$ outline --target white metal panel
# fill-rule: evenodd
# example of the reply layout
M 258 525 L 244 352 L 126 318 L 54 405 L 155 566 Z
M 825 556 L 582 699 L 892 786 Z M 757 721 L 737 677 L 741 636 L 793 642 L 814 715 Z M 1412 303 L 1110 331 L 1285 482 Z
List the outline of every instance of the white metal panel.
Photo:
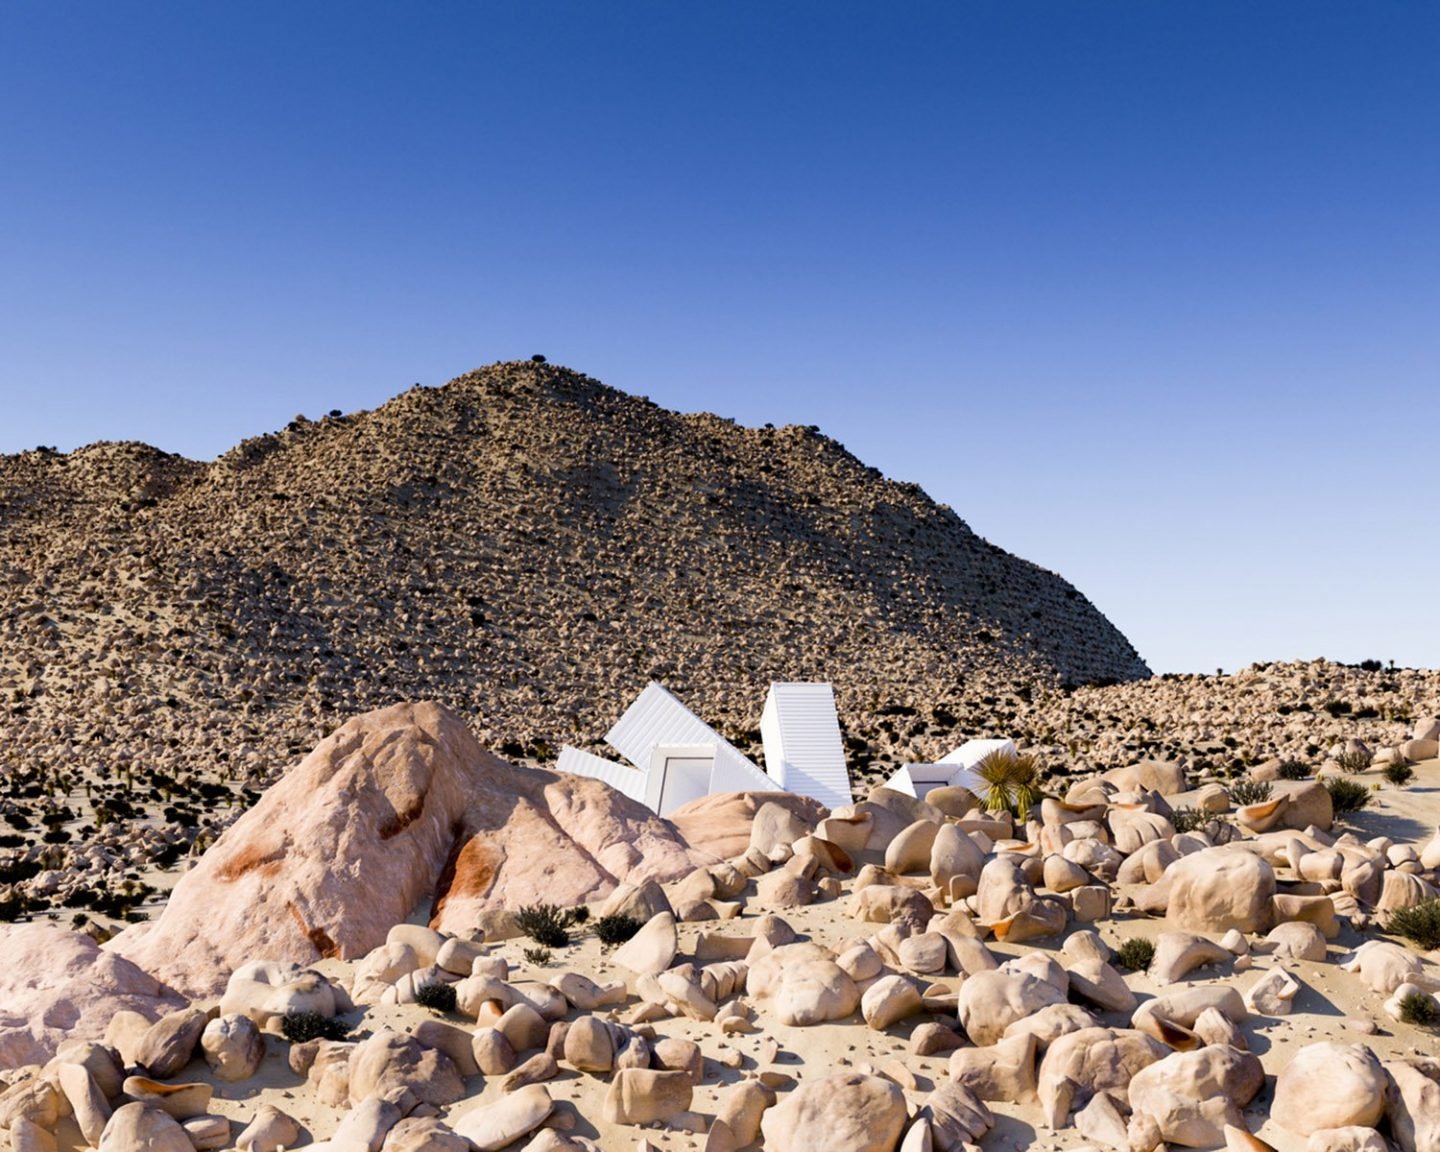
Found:
M 661 745 L 689 745 L 712 744 L 730 749 L 739 757 L 739 752 L 658 683 L 651 681 L 606 735 L 607 742 L 640 769 L 648 769 L 654 749 Z
M 645 802 L 646 774 L 631 766 L 607 759 L 565 744 L 561 750 L 556 769 L 561 772 L 598 779 L 614 788 L 631 799 L 641 803 Z
M 653 750 L 646 788 L 646 804 L 658 815 L 667 816 L 683 805 L 710 793 L 717 747 L 712 743 L 690 745 L 660 745 Z
M 783 791 L 781 785 L 769 776 L 731 746 L 717 747 L 710 789 L 711 793 Z
M 1011 739 L 973 739 L 967 741 L 942 758 L 940 763 L 956 765 L 958 770 L 952 779 L 953 785 L 967 788 L 978 794 L 985 786 L 974 769 L 986 756 L 997 753 L 1013 756 L 1019 754 L 1015 745 Z
M 815 799 L 831 810 L 851 804 L 853 800 L 833 692 L 829 683 L 772 683 L 762 716 L 761 729 L 767 771 L 783 788 Z

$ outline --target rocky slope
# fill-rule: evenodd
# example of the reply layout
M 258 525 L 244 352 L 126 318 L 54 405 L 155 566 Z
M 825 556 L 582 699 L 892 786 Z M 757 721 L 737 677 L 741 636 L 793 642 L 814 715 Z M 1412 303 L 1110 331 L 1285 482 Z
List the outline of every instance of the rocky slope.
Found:
M 211 464 L 192 462 L 137 444 L 99 444 L 66 455 L 40 450 L 0 459 L 0 817 L 22 800 L 48 805 L 49 825 L 4 829 L 0 850 L 62 845 L 74 829 L 124 824 L 124 834 L 100 837 L 107 869 L 187 848 L 197 831 L 206 840 L 264 785 L 350 716 L 403 699 L 435 699 L 465 716 L 482 742 L 511 759 L 545 764 L 564 740 L 593 745 L 650 677 L 662 680 L 743 746 L 758 745 L 758 714 L 770 679 L 832 679 L 858 771 L 908 754 L 915 740 L 1004 686 L 1142 678 L 1148 671 L 1131 646 L 1074 587 L 984 541 L 915 486 L 890 482 L 810 427 L 748 429 L 711 415 L 678 415 L 559 367 L 528 363 L 494 365 L 437 389 L 413 389 L 373 412 L 295 420 L 285 431 L 245 441 Z M 41 868 L 77 868 L 54 852 Z M 161 816 L 150 827 L 137 819 L 137 805 Z

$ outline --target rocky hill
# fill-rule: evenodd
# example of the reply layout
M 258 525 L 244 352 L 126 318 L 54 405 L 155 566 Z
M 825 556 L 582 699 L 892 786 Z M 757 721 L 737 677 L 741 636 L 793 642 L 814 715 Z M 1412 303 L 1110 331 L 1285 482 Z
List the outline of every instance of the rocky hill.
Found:
M 887 480 L 812 427 L 746 428 L 712 415 L 679 415 L 560 367 L 528 362 L 494 365 L 433 389 L 417 387 L 374 411 L 295 420 L 284 431 L 247 440 L 212 463 L 193 462 L 139 444 L 102 443 L 67 454 L 38 450 L 0 459 L 0 774 L 62 787 L 89 773 L 165 791 L 167 780 L 217 777 L 216 804 L 231 785 L 260 785 L 353 714 L 404 699 L 436 699 L 467 716 L 481 741 L 513 758 L 544 764 L 564 741 L 593 745 L 648 679 L 660 679 L 740 744 L 753 746 L 766 684 L 773 678 L 833 680 L 857 768 L 910 755 L 998 690 L 1142 678 L 1149 672 L 1128 641 L 1067 582 L 990 544 L 915 486 Z

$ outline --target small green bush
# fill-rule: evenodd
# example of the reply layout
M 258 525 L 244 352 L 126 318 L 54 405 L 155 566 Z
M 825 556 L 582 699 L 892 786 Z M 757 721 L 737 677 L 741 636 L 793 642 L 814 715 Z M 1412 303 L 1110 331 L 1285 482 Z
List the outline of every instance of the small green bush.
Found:
M 546 903 L 521 907 L 516 915 L 518 925 L 522 933 L 540 945 L 548 948 L 565 947 L 570 943 L 568 930 L 570 919 L 567 913 L 555 905 Z
M 1390 915 L 1387 924 L 1387 932 L 1407 938 L 1426 951 L 1440 947 L 1440 897 L 1433 897 L 1410 907 L 1397 910 Z
M 590 915 L 590 910 L 588 906 L 583 905 L 579 905 L 571 909 L 567 913 L 570 924 L 577 926 L 583 925 L 589 921 Z
M 1342 751 L 1334 757 L 1336 764 L 1344 771 L 1348 773 L 1356 773 L 1363 772 L 1371 766 L 1372 757 L 1368 752 L 1357 749 Z
M 1269 801 L 1274 790 L 1268 781 L 1260 781 L 1247 779 L 1231 784 L 1227 789 L 1232 802 L 1237 808 Z
M 1401 1022 L 1424 1028 L 1432 1028 L 1440 1023 L 1440 1005 L 1432 994 L 1421 992 L 1412 992 L 1402 998 L 1399 1005 Z
M 552 954 L 548 948 L 540 947 L 531 947 L 524 950 L 522 954 L 526 962 L 536 966 L 544 966 L 551 962 Z
M 315 1012 L 291 1011 L 284 1016 L 281 1023 L 281 1031 L 285 1038 L 293 1044 L 299 1044 L 315 1039 L 338 1041 L 345 1039 L 351 1029 L 340 1020 L 331 1018 Z
M 1299 761 L 1293 760 L 1287 760 L 1280 765 L 1277 771 L 1278 778 L 1289 781 L 1296 781 L 1308 779 L 1313 775 L 1311 767 Z
M 1336 815 L 1356 812 L 1366 807 L 1371 800 L 1371 793 L 1363 783 L 1343 776 L 1326 778 L 1325 785 L 1331 796 L 1333 809 Z
M 1207 814 L 1188 807 L 1181 807 L 1174 810 L 1170 816 L 1170 823 L 1177 833 L 1193 832 L 1204 827 L 1209 818 Z
M 1413 767 L 1402 761 L 1392 761 L 1385 766 L 1383 773 L 1388 782 L 1398 787 L 1402 787 L 1411 781 L 1415 775 Z
M 1155 956 L 1155 943 L 1149 939 L 1137 937 L 1124 940 L 1116 952 L 1116 961 L 1122 967 L 1131 971 L 1140 972 L 1147 970 Z
M 618 914 L 602 917 L 596 922 L 595 931 L 601 943 L 607 946 L 615 946 L 631 939 L 643 925 L 638 919 L 627 915 Z
M 456 1009 L 457 993 L 454 985 L 440 980 L 435 980 L 421 985 L 416 991 L 416 1001 L 423 1006 L 440 1013 L 452 1012 Z
M 1407 1024 L 1414 1024 L 1418 1028 L 1433 1028 L 1440 1023 L 1440 1007 L 1435 998 L 1426 992 L 1411 992 L 1410 995 L 1400 997 L 1400 1018 Z

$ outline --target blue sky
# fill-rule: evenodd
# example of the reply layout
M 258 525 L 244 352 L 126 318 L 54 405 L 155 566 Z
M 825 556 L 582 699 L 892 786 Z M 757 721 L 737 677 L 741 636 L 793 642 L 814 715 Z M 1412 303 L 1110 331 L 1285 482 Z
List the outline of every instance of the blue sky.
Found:
M 539 353 L 675 409 L 716 411 L 748 423 L 816 423 L 868 462 L 952 505 L 982 536 L 1071 578 L 1127 633 L 1156 671 L 1232 669 L 1254 660 L 1320 657 L 1440 665 L 1440 418 L 1440 6 L 1410 3 L 1251 2 L 621 3 L 218 4 L 8 0 L 0 23 L 0 451 L 132 437 L 201 458 L 302 413 L 373 406 L 415 382 L 437 384 L 476 365 Z

